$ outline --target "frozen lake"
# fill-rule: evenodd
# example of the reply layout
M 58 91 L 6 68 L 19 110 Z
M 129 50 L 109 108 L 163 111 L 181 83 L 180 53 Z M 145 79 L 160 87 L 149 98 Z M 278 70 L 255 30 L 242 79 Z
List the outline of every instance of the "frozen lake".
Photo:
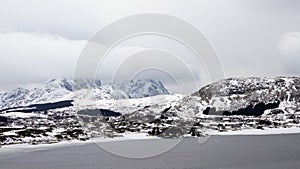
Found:
M 128 169 L 134 169 L 138 168 L 149 169 L 178 169 L 193 168 L 197 169 L 208 168 L 221 168 L 240 169 L 261 168 L 265 169 L 284 168 L 299 168 L 300 164 L 300 134 L 287 134 L 285 135 L 246 136 L 211 136 L 209 140 L 202 144 L 198 144 L 198 139 L 194 138 L 187 138 L 180 142 L 176 147 L 165 153 L 154 157 L 143 159 L 135 159 L 120 157 L 112 154 L 100 148 L 95 144 L 91 143 L 84 145 L 77 145 L 50 149 L 12 155 L 8 157 L 1 156 L 0 161 L 0 168 L 3 169 Z M 117 142 L 108 143 L 109 145 L 117 144 Z M 131 144 L 135 142 L 124 141 Z

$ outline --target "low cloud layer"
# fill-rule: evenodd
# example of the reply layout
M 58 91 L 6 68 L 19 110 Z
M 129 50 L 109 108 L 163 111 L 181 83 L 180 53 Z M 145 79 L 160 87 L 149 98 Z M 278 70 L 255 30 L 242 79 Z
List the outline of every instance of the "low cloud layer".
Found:
M 48 34 L 26 33 L 18 32 L 16 33 L 0 33 L 0 49 L 1 53 L 0 62 L 1 63 L 0 70 L 0 83 L 2 88 L 10 88 L 11 85 L 27 83 L 41 82 L 50 78 L 63 77 L 68 77 L 72 76 L 73 70 L 81 50 L 86 43 L 86 41 L 76 40 L 69 40 L 59 36 L 55 36 Z
M 281 37 L 281 38 L 278 45 L 280 51 L 282 55 L 286 56 L 287 57 L 296 58 L 296 57 L 300 58 L 300 32 L 289 32 L 285 34 Z
M 283 63 L 281 63 L 286 65 L 286 71 L 293 75 L 299 75 L 300 71 L 299 65 L 300 63 L 300 32 L 288 32 L 281 36 L 278 46 L 279 50 L 283 57 Z

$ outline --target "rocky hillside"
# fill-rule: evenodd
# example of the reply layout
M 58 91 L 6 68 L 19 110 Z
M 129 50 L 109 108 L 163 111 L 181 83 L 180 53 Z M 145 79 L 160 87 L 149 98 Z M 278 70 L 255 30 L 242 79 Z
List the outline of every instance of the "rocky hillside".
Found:
M 290 107 L 295 109 L 299 106 L 300 94 L 300 78 L 296 77 L 288 77 L 266 78 L 250 77 L 252 78 L 232 78 L 221 80 L 217 82 L 213 83 L 202 88 L 198 91 L 189 96 L 185 97 L 175 109 L 183 116 L 191 117 L 197 114 L 202 114 L 208 107 L 213 108 L 217 111 L 226 111 L 227 114 L 233 111 L 237 111 L 248 107 L 252 105 L 252 107 L 260 103 L 265 105 L 270 104 L 274 104 L 280 102 L 279 106 L 284 107 Z

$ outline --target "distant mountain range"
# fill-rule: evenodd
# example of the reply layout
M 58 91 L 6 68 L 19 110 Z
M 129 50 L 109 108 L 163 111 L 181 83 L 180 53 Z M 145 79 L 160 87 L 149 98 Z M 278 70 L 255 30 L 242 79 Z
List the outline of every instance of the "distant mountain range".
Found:
M 104 99 L 112 99 L 114 100 L 123 99 L 140 98 L 165 94 L 169 94 L 168 90 L 164 86 L 161 81 L 157 81 L 149 79 L 141 80 L 136 80 L 126 81 L 121 83 L 115 84 L 108 84 L 102 85 L 100 80 L 78 79 L 73 80 L 69 79 L 62 78 L 60 79 L 56 79 L 50 80 L 43 84 L 31 90 L 19 87 L 7 92 L 0 94 L 0 109 L 11 107 L 25 106 L 33 104 L 52 102 L 60 101 L 65 100 L 72 100 L 83 99 L 93 101 Z

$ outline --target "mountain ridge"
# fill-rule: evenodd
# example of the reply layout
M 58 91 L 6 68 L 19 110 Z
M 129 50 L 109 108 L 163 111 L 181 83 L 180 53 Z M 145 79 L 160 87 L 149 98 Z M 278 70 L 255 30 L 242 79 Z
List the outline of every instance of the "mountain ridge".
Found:
M 157 81 L 149 79 L 139 80 L 132 80 L 116 84 L 108 84 L 102 85 L 101 80 L 77 79 L 73 80 L 64 78 L 57 79 L 53 79 L 49 80 L 35 88 L 31 90 L 19 87 L 7 92 L 0 94 L 0 108 L 23 106 L 40 103 L 53 102 L 63 100 L 74 100 L 84 98 L 93 100 L 108 99 L 116 99 L 139 98 L 153 96 L 163 94 L 169 94 L 168 90 L 164 86 L 161 81 Z

